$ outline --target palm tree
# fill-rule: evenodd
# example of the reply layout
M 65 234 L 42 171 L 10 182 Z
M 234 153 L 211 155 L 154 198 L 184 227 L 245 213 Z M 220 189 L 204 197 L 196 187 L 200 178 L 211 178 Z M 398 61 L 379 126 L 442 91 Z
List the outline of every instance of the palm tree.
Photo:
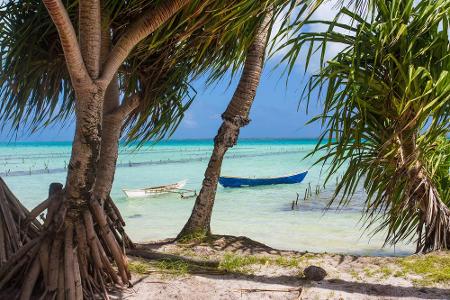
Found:
M 210 235 L 211 231 L 210 226 L 211 216 L 223 159 L 228 149 L 236 144 L 238 139 L 240 128 L 247 125 L 250 122 L 249 117 L 250 110 L 255 97 L 257 88 L 259 84 L 263 68 L 265 55 L 273 14 L 274 13 L 267 13 L 261 22 L 255 34 L 254 39 L 247 52 L 246 60 L 240 80 L 232 98 L 226 110 L 222 115 L 223 122 L 214 139 L 214 147 L 204 177 L 201 190 L 197 198 L 190 217 L 182 230 L 176 239 L 184 239 L 194 237 Z
M 212 78 L 219 78 L 229 67 L 237 69 L 253 35 L 242 35 L 242 32 L 253 32 L 271 1 L 242 0 L 226 1 L 173 0 L 167 1 L 105 1 L 85 0 L 70 2 L 65 6 L 58 0 L 29 1 L 9 1 L 1 12 L 2 26 L 0 45 L 2 57 L 2 73 L 0 77 L 2 99 L 0 117 L 11 122 L 18 127 L 29 120 L 33 129 L 49 124 L 56 119 L 66 119 L 74 108 L 76 119 L 76 130 L 65 187 L 40 205 L 31 213 L 35 215 L 47 208 L 47 215 L 40 236 L 27 241 L 0 269 L 0 289 L 21 287 L 21 299 L 29 299 L 32 294 L 69 299 L 105 295 L 106 288 L 114 284 L 129 285 L 130 276 L 123 247 L 126 243 L 126 238 L 120 229 L 123 222 L 117 209 L 109 198 L 117 157 L 118 140 L 124 127 L 128 127 L 128 138 L 146 140 L 173 132 L 192 100 L 182 101 L 188 96 L 189 80 L 209 70 Z M 280 1 L 276 4 L 285 5 L 291 1 Z M 52 19 L 50 23 L 45 9 Z
M 288 10 L 286 6 L 278 6 L 274 3 L 271 10 L 264 17 L 254 35 L 253 41 L 247 51 L 245 62 L 240 80 L 231 100 L 222 116 L 223 121 L 214 140 L 214 146 L 209 163 L 205 172 L 201 190 L 197 197 L 190 217 L 178 236 L 177 240 L 201 239 L 211 234 L 210 224 L 222 163 L 227 150 L 237 144 L 240 129 L 250 123 L 249 114 L 256 95 L 264 65 L 268 42 L 274 20 L 283 21 L 279 33 L 275 35 L 273 43 L 288 36 L 282 29 L 290 27 L 290 17 L 295 15 L 296 30 L 300 29 L 303 22 L 308 19 L 323 0 L 318 0 L 311 3 L 304 1 L 298 1 L 291 4 Z
M 47 207 L 48 211 L 44 225 L 45 233 L 27 243 L 1 270 L 2 286 L 13 276 L 22 277 L 21 299 L 29 299 L 35 289 L 50 298 L 57 295 L 61 298 L 79 299 L 87 295 L 91 297 L 98 293 L 102 294 L 105 289 L 105 281 L 128 285 L 130 278 L 125 254 L 116 237 L 110 229 L 107 216 L 97 195 L 93 193 L 99 160 L 102 140 L 101 131 L 104 101 L 114 98 L 108 90 L 120 67 L 136 45 L 159 27 L 191 1 L 169 1 L 155 6 L 144 12 L 124 30 L 111 49 L 102 46 L 101 1 L 80 1 L 78 26 L 79 36 L 77 37 L 73 23 L 63 3 L 58 0 L 44 0 L 43 2 L 57 30 L 75 100 L 76 128 L 65 188 L 56 196 L 49 198 Z M 107 111 L 113 118 L 124 119 L 138 104 L 134 97 L 124 99 L 122 104 L 112 111 Z M 36 284 L 38 278 L 42 278 L 45 285 Z M 113 261 L 117 267 L 118 275 L 112 266 Z M 109 30 L 105 35 L 109 40 Z
M 291 66 L 301 50 L 306 50 L 308 62 L 318 45 L 322 66 L 319 73 L 311 77 L 305 89 L 309 102 L 311 96 L 323 93 L 323 112 L 311 121 L 321 120 L 325 129 L 313 154 L 320 155 L 319 163 L 330 162 L 327 180 L 343 171 L 343 176 L 337 187 L 333 200 L 339 199 L 340 206 L 349 203 L 358 185 L 362 183 L 368 195 L 366 201 L 366 213 L 368 225 L 378 224 L 374 232 L 387 229 L 386 243 L 394 244 L 402 240 L 416 238 L 418 253 L 441 249 L 448 249 L 450 245 L 450 181 L 449 177 L 450 155 L 450 143 L 448 139 L 450 128 L 450 49 L 449 32 L 450 0 L 423 0 L 416 4 L 414 0 L 375 0 L 368 16 L 361 16 L 344 7 L 333 22 L 311 21 L 306 23 L 321 23 L 330 26 L 326 32 L 304 32 L 297 35 L 283 46 L 293 45 L 287 58 Z M 331 43 L 343 44 L 345 49 L 324 65 L 324 53 Z M 340 21 L 342 16 L 353 20 L 350 25 Z

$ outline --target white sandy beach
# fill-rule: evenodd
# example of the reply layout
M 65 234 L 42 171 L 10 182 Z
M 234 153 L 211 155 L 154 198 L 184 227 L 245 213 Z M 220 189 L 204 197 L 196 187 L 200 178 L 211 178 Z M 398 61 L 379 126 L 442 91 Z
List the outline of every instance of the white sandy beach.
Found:
M 428 282 L 426 276 L 403 271 L 402 264 L 410 259 L 424 259 L 428 256 L 416 256 L 409 258 L 381 257 L 371 257 L 331 254 L 315 254 L 276 250 L 242 237 L 222 237 L 210 243 L 193 246 L 177 245 L 170 243 L 151 243 L 141 248 L 188 257 L 228 261 L 235 259 L 239 262 L 244 256 L 256 261 L 255 256 L 260 258 L 256 263 L 244 263 L 241 269 L 217 275 L 209 269 L 193 269 L 185 273 L 174 267 L 163 267 L 159 264 L 154 265 L 141 259 L 132 258 L 133 269 L 137 266 L 141 266 L 140 273 L 133 276 L 134 287 L 116 294 L 113 298 L 120 299 L 317 299 L 450 299 L 450 281 Z M 301 272 L 309 265 L 321 266 L 328 274 L 324 280 L 317 282 L 306 280 Z M 450 260 L 450 253 L 442 252 L 432 256 Z

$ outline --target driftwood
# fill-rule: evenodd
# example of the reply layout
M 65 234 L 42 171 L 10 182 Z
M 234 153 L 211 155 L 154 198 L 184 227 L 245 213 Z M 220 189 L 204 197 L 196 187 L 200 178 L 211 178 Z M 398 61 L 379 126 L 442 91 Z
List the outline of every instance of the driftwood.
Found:
M 294 292 L 298 293 L 298 296 L 300 296 L 302 292 L 302 288 L 281 289 L 259 289 L 256 288 L 252 289 L 244 289 L 236 290 L 242 294 L 245 293 L 250 293 L 269 292 L 275 292 L 290 293 Z

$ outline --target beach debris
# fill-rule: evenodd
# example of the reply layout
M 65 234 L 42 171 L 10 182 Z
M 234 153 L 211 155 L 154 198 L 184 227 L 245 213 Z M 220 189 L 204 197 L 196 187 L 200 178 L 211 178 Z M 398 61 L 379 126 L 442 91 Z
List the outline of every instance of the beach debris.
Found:
M 320 281 L 324 279 L 327 275 L 327 272 L 322 268 L 318 266 L 310 265 L 312 266 L 307 267 L 303 272 L 306 279 L 314 281 Z
M 197 194 L 196 190 L 183 189 L 179 189 L 180 192 L 179 193 L 181 198 L 183 199 L 187 199 L 197 197 L 198 194 Z
M 291 208 L 291 210 L 294 210 L 296 206 L 297 207 L 298 207 L 298 203 L 299 199 L 300 196 L 298 192 L 296 193 L 297 197 L 296 195 L 296 200 L 292 201 Z
M 262 289 L 254 288 L 248 289 L 242 288 L 244 289 L 236 290 L 241 293 L 241 295 L 245 293 L 249 293 L 268 292 L 274 292 L 291 293 L 295 292 L 299 294 L 298 295 L 299 298 L 302 292 L 302 288 L 298 288 L 282 289 Z
M 308 185 L 308 194 L 309 198 L 312 197 L 313 194 L 312 193 L 311 182 L 309 182 Z
M 311 184 L 309 181 L 308 186 L 305 191 L 304 200 L 304 201 L 309 200 L 312 196 L 313 195 L 312 192 Z
M 320 185 L 316 185 L 316 189 L 315 192 L 316 196 L 320 194 Z

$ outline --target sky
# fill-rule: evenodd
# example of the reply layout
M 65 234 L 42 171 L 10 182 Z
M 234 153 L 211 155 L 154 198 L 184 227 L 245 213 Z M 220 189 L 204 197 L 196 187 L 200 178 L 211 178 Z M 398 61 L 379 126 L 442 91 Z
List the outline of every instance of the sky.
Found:
M 320 135 L 320 124 L 304 124 L 310 119 L 320 112 L 320 99 L 313 99 L 307 115 L 305 101 L 300 101 L 301 92 L 309 77 L 319 66 L 317 57 L 312 60 L 310 71 L 304 73 L 303 55 L 300 55 L 292 75 L 286 85 L 286 77 L 282 77 L 283 67 L 275 69 L 276 64 L 284 53 L 280 52 L 266 63 L 264 71 L 250 115 L 251 123 L 242 129 L 240 134 L 240 138 L 314 138 Z M 197 92 L 195 100 L 177 130 L 171 138 L 176 139 L 206 139 L 214 137 L 221 123 L 220 115 L 225 109 L 232 96 L 237 84 L 239 73 L 229 86 L 229 77 L 213 86 L 206 86 L 202 77 L 193 84 Z M 74 122 L 69 122 L 64 126 L 59 123 L 33 134 L 21 132 L 13 136 L 4 132 L 0 134 L 0 141 L 71 141 L 74 133 Z M 334 7 L 335 1 L 329 1 L 319 8 L 314 15 L 312 19 L 331 20 L 335 16 L 337 11 Z M 333 45 L 327 51 L 327 57 L 332 57 L 343 48 L 338 45 Z M 315 25 L 305 30 L 324 30 L 323 26 Z M 275 29 L 279 24 L 275 24 Z

